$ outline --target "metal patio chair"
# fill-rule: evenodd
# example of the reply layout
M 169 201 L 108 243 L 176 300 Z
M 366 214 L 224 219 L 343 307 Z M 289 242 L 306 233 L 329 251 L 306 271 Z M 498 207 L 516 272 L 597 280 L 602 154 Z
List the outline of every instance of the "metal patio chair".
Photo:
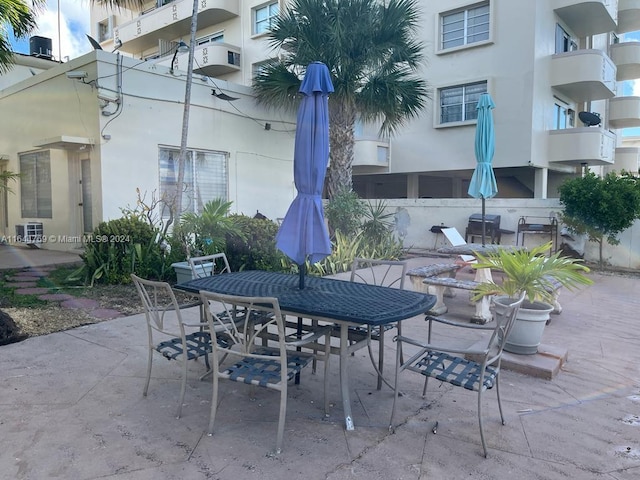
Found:
M 483 325 L 456 322 L 442 318 L 427 315 L 426 319 L 429 323 L 427 342 L 399 335 L 394 340 L 398 343 L 396 363 L 394 398 L 389 429 L 393 431 L 396 405 L 399 394 L 399 379 L 401 371 L 408 370 L 425 376 L 423 398 L 426 394 L 428 378 L 432 377 L 444 382 L 473 391 L 478 392 L 478 418 L 482 445 L 485 457 L 487 457 L 487 448 L 484 434 L 482 416 L 482 392 L 495 386 L 501 420 L 504 426 L 505 422 L 500 398 L 499 377 L 504 345 L 525 296 L 524 294 L 517 300 L 513 301 L 502 315 L 496 314 L 495 325 Z M 431 343 L 432 329 L 435 322 L 454 328 L 464 328 L 491 332 L 485 348 L 459 348 L 452 346 Z M 405 354 L 411 349 L 419 348 L 405 362 L 400 359 L 401 346 L 405 346 Z M 454 338 L 456 332 L 450 333 Z
M 315 341 L 321 336 L 325 336 L 325 354 L 328 358 L 330 327 L 313 333 L 303 338 L 297 338 L 295 334 L 286 336 L 283 317 L 277 298 L 233 296 L 201 291 L 200 294 L 209 327 L 214 332 L 213 353 L 213 387 L 210 420 L 208 430 L 209 435 L 213 434 L 218 406 L 219 380 L 223 379 L 275 390 L 280 392 L 280 403 L 276 447 L 276 453 L 280 453 L 282 447 L 287 400 L 287 384 L 306 366 L 313 361 L 314 355 L 290 349 Z M 266 333 L 269 326 L 277 332 L 275 346 L 257 345 L 256 340 Z M 243 312 L 244 320 L 237 323 L 229 323 L 224 320 L 233 311 Z M 328 413 L 327 387 L 329 378 L 325 369 L 324 386 L 324 411 Z M 230 364 L 222 364 L 223 356 L 228 356 L 237 363 Z M 266 319 L 257 325 L 252 319 L 259 316 Z M 228 312 L 221 316 L 217 311 Z
M 147 372 L 143 395 L 147 396 L 151 375 L 154 354 L 158 354 L 168 360 L 174 360 L 182 365 L 182 375 L 180 395 L 176 415 L 179 419 L 181 415 L 187 380 L 187 362 L 204 356 L 208 367 L 208 355 L 212 352 L 211 341 L 211 334 L 202 327 L 208 325 L 200 322 L 186 323 L 181 312 L 185 308 L 198 306 L 200 303 L 179 304 L 170 285 L 165 282 L 146 280 L 132 274 L 131 277 L 143 304 L 148 334 L 148 357 Z
M 350 281 L 394 288 L 404 289 L 404 284 L 407 272 L 407 262 L 399 261 L 375 259 L 355 258 L 351 267 Z M 379 327 L 363 326 L 350 326 L 348 335 L 351 343 L 356 344 L 361 341 L 361 349 L 366 344 L 372 364 L 378 373 L 377 390 L 381 389 L 383 381 L 393 388 L 383 377 L 385 332 L 394 328 L 398 328 L 398 334 L 401 334 L 400 322 Z M 372 340 L 378 342 L 378 357 L 376 362 L 372 348 Z

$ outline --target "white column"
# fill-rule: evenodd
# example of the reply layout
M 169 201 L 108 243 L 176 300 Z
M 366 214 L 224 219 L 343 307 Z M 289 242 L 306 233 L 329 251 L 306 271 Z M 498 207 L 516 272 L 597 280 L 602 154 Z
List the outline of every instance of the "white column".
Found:
M 538 199 L 547 199 L 548 183 L 548 168 L 535 168 L 534 187 L 534 198 Z

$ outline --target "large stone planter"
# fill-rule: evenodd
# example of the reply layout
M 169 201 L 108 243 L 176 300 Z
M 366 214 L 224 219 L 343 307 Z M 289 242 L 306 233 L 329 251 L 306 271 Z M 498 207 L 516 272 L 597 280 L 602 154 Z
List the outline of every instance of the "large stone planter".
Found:
M 537 353 L 538 347 L 540 345 L 545 326 L 549 318 L 549 314 L 553 311 L 553 306 L 542 302 L 532 302 L 525 301 L 519 311 L 512 329 L 507 338 L 505 345 L 504 350 L 511 353 L 528 355 Z M 507 297 L 495 297 L 494 302 L 496 315 L 502 315 L 506 312 L 507 306 L 514 300 Z

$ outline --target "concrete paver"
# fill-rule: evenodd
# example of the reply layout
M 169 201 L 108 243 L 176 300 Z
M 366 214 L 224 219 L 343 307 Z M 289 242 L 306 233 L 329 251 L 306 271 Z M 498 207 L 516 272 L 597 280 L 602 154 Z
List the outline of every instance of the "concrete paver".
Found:
M 342 424 L 337 361 L 331 361 L 331 416 L 322 414 L 322 376 L 305 371 L 300 385 L 290 386 L 283 453 L 276 457 L 268 455 L 275 443 L 278 394 L 259 389 L 252 401 L 245 385 L 223 383 L 215 434 L 211 438 L 205 434 L 210 409 L 211 379 L 197 380 L 206 369 L 202 363 L 191 364 L 183 417 L 173 418 L 179 391 L 180 369 L 173 363 L 156 358 L 148 398 L 142 396 L 146 367 L 146 329 L 142 315 L 119 318 L 0 347 L 0 479 L 72 478 L 77 479 L 271 479 L 294 478 L 317 479 L 494 479 L 498 480 L 581 479 L 631 480 L 640 477 L 640 330 L 638 324 L 640 278 L 593 273 L 595 284 L 582 290 L 562 293 L 563 312 L 546 327 L 543 341 L 548 347 L 568 351 L 567 361 L 552 381 L 503 370 L 501 388 L 507 424 L 501 426 L 494 391 L 484 394 L 484 420 L 490 458 L 484 459 L 478 431 L 476 394 L 431 380 L 426 398 L 421 398 L 422 379 L 408 371 L 400 378 L 404 395 L 398 400 L 397 425 L 393 434 L 387 429 L 393 396 L 389 389 L 375 390 L 375 376 L 365 350 L 357 351 L 350 364 L 355 432 L 346 432 Z M 463 294 L 449 300 L 452 315 L 469 315 L 474 311 Z M 426 323 L 419 317 L 403 323 L 403 334 L 425 335 Z M 394 363 L 394 343 L 386 342 L 387 369 Z M 411 259 L 414 266 L 438 259 Z M 472 338 L 458 338 L 461 343 L 473 342 Z M 437 435 L 430 430 L 437 420 Z M 196 318 L 198 309 L 187 312 Z

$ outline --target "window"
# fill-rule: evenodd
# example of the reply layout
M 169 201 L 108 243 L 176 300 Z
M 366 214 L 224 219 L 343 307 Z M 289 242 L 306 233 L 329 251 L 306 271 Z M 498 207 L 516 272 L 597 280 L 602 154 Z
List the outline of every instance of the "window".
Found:
M 23 218 L 52 218 L 52 208 L 50 155 L 48 151 L 20 155 L 20 164 L 21 214 Z
M 555 53 L 561 53 L 565 52 L 574 51 L 578 49 L 575 41 L 571 37 L 564 29 L 560 24 L 556 24 L 556 38 Z
M 483 3 L 461 10 L 446 13 L 441 15 L 441 48 L 446 49 L 471 44 L 489 39 L 490 13 L 489 2 L 483 2 Z
M 103 42 L 111 39 L 113 35 L 114 17 L 110 16 L 97 24 L 98 42 Z
M 276 1 L 254 9 L 254 34 L 260 34 L 270 30 L 278 15 L 279 11 L 279 6 L 277 1 Z
M 209 43 L 224 42 L 224 33 L 222 32 L 217 32 L 217 33 L 203 37 L 200 38 L 196 40 L 196 45 L 201 45 Z
M 443 88 L 439 90 L 440 106 L 440 124 L 473 120 L 477 119 L 477 105 L 480 95 L 487 92 L 487 81 Z
M 198 213 L 202 212 L 203 205 L 212 200 L 218 198 L 227 199 L 227 154 L 220 152 L 188 150 L 184 173 L 184 187 L 182 197 L 182 206 L 183 212 L 191 212 Z M 179 149 L 160 148 L 159 155 L 160 196 L 168 202 L 163 206 L 162 217 L 166 219 L 169 215 L 168 204 L 177 192 L 177 185 Z
M 556 98 L 554 105 L 554 110 L 553 129 L 556 130 L 570 128 L 574 127 L 575 121 L 575 111 L 567 106 L 567 104 Z

